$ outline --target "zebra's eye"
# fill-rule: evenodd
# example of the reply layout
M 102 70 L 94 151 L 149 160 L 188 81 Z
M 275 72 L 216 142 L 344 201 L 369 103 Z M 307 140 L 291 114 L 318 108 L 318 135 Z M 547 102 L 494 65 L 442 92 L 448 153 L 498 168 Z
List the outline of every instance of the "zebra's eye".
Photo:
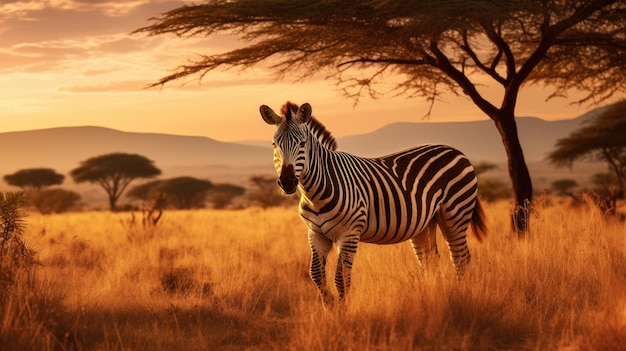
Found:
M 299 145 L 300 148 L 304 147 L 306 145 L 306 141 L 301 141 Z

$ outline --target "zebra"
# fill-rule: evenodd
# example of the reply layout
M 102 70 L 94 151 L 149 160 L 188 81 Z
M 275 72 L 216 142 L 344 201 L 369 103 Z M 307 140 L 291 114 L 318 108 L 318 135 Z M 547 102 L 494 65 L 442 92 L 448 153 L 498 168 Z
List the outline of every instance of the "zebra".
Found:
M 309 275 L 319 290 L 324 306 L 334 301 L 326 282 L 326 259 L 334 243 L 338 252 L 337 267 L 334 280 L 340 302 L 344 301 L 351 283 L 351 271 L 359 242 L 379 244 L 392 244 L 409 240 L 423 272 L 427 260 L 438 255 L 435 237 L 437 224 L 444 235 L 457 276 L 459 280 L 471 259 L 466 239 L 466 230 L 471 225 L 474 236 L 481 242 L 487 231 L 484 215 L 477 193 L 477 179 L 473 168 L 468 160 L 460 151 L 446 145 L 426 144 L 378 158 L 364 158 L 338 151 L 336 141 L 329 131 L 313 116 L 310 104 L 298 105 L 288 101 L 282 107 L 280 117 L 267 105 L 260 106 L 260 114 L 265 122 L 277 128 L 273 139 L 274 157 L 278 186 L 287 194 L 300 193 L 299 214 L 308 228 L 308 237 L 311 253 Z

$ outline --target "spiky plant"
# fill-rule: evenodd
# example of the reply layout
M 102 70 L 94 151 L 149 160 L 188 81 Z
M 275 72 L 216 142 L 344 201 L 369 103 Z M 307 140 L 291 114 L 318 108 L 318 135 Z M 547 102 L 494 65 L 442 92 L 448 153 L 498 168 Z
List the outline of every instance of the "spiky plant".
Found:
M 33 250 L 23 241 L 22 236 L 25 227 L 24 214 L 21 209 L 26 200 L 25 194 L 21 192 L 8 192 L 4 193 L 0 192 L 0 282 L 12 282 L 15 277 L 15 273 L 21 269 L 27 269 L 36 264 L 35 256 L 36 252 Z

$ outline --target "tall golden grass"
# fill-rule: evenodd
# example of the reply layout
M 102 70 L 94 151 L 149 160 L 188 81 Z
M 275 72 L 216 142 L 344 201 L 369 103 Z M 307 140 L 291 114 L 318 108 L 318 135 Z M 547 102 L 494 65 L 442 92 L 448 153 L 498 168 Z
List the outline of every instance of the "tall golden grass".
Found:
M 509 206 L 505 203 L 485 206 L 491 234 L 482 245 L 471 239 L 472 267 L 462 281 L 456 281 L 443 241 L 439 243 L 441 257 L 423 276 L 408 244 L 385 246 L 361 244 L 354 266 L 352 289 L 345 304 L 325 311 L 308 276 L 309 252 L 305 229 L 294 208 L 250 209 L 235 211 L 168 211 L 157 228 L 144 228 L 127 213 L 94 212 L 44 216 L 30 214 L 26 236 L 43 263 L 31 280 L 18 281 L 0 292 L 0 343 L 2 350 L 231 350 L 248 349 L 271 350 L 549 350 L 624 350 L 626 335 L 626 224 L 607 219 L 590 205 L 578 209 L 538 204 L 533 215 L 531 234 L 521 240 L 509 233 Z M 334 266 L 335 255 L 328 261 Z

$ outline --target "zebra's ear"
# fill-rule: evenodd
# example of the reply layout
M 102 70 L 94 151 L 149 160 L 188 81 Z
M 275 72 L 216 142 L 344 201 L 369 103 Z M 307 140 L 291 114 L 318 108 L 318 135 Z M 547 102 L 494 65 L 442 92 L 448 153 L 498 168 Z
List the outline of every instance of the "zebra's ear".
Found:
M 261 115 L 263 119 L 267 124 L 274 125 L 278 125 L 282 123 L 282 118 L 275 113 L 269 106 L 265 105 L 261 105 L 259 109 Z
M 296 122 L 300 123 L 304 123 L 308 122 L 312 115 L 312 109 L 310 104 L 308 103 L 303 103 L 299 108 L 294 118 Z

